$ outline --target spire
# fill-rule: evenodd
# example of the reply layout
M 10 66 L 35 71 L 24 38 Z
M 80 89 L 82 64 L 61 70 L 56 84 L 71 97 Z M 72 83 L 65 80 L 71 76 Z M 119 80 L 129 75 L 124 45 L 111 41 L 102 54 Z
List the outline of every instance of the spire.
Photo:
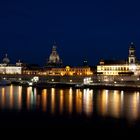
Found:
M 55 47 L 57 45 L 56 41 L 54 41 L 53 44 Z
M 131 42 L 131 45 L 134 45 L 134 42 Z
M 21 60 L 19 59 L 16 64 L 18 66 L 22 66 Z
M 18 63 L 21 63 L 21 60 L 19 58 Z
M 130 48 L 128 49 L 135 49 L 135 47 L 134 42 L 131 42 L 130 44 Z
M 5 58 L 9 57 L 8 56 L 7 52 L 5 55 Z

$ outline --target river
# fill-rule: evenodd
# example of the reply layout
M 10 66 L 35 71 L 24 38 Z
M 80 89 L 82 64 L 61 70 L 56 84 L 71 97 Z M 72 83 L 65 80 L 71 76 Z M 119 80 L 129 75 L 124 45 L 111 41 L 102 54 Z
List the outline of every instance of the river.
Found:
M 10 85 L 12 86 L 0 87 L 0 119 L 1 127 L 64 127 L 81 127 L 106 128 L 128 128 L 135 127 L 135 128 L 139 127 L 140 115 L 140 93 L 136 91 L 110 90 L 104 89 L 100 90 L 88 89 L 75 89 L 71 88 L 59 89 L 60 88 L 39 89 L 30 87 L 14 86 Z

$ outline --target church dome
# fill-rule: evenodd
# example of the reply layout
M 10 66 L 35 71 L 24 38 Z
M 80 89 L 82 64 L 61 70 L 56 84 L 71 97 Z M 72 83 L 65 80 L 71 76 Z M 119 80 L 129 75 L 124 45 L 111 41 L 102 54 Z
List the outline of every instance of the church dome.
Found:
M 10 63 L 10 59 L 7 57 L 7 53 L 3 59 L 3 63 L 7 64 Z
M 49 59 L 49 63 L 57 63 L 61 60 L 60 59 L 59 55 L 56 50 L 56 46 L 53 46 L 52 50 L 52 54 L 51 52 Z

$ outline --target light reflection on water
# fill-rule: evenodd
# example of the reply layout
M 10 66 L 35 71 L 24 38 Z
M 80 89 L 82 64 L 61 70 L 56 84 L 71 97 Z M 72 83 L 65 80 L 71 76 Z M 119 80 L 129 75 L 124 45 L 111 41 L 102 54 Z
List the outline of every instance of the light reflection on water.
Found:
M 7 109 L 12 110 L 13 108 L 17 110 L 21 110 L 22 108 L 22 87 L 18 86 L 20 87 L 16 86 L 18 87 L 8 86 L 10 87 L 1 87 L 0 90 L 0 109 Z
M 88 116 L 92 114 L 93 110 L 93 90 L 85 89 L 84 88 L 83 95 L 83 110 Z
M 140 93 L 138 92 L 130 92 L 115 90 L 100 90 L 82 89 L 84 90 L 78 89 L 55 89 L 55 88 L 39 90 L 35 88 L 29 87 L 27 88 L 19 86 L 8 86 L 6 87 L 0 87 L 0 110 L 10 110 L 10 111 L 14 110 L 21 111 L 25 110 L 30 111 L 34 111 L 38 110 L 51 115 L 59 114 L 62 115 L 66 114 L 71 115 L 73 114 L 82 115 L 89 117 L 94 117 L 94 115 L 104 117 L 120 118 L 124 118 L 131 121 L 132 120 L 138 120 L 140 117 Z
M 98 92 L 97 99 L 97 109 L 98 113 L 102 116 L 107 116 L 115 118 L 125 118 L 129 120 L 137 120 L 140 116 L 139 110 L 140 108 L 140 104 L 139 100 L 140 100 L 139 96 L 139 92 L 127 92 L 116 90 L 109 90 L 111 91 L 105 90 L 101 90 L 103 91 Z

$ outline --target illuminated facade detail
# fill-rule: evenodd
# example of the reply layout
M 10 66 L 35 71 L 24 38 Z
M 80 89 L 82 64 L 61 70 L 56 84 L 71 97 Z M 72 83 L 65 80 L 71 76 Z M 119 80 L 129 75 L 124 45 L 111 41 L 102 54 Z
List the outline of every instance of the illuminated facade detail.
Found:
M 92 72 L 90 67 L 75 67 L 65 66 L 67 67 L 57 68 L 53 68 L 41 70 L 42 69 L 38 70 L 23 70 L 23 74 L 32 75 L 43 75 L 58 76 L 82 76 L 93 75 L 93 72 Z
M 22 74 L 22 67 L 20 66 L 8 64 L 10 63 L 10 59 L 8 57 L 6 53 L 5 58 L 3 58 L 3 62 L 4 63 L 0 64 L 0 74 Z
M 73 76 L 80 75 L 78 76 L 92 75 L 93 73 L 90 68 L 91 67 L 71 67 L 67 66 L 64 68 L 52 68 L 49 73 L 49 75 L 55 75 L 53 76 L 57 75 L 64 76 L 66 75 L 67 76 Z
M 140 63 L 136 60 L 135 51 L 135 47 L 133 43 L 132 42 L 129 48 L 129 52 L 128 61 L 120 61 L 108 60 L 110 61 L 101 60 L 99 65 L 97 65 L 97 74 L 100 75 L 140 75 Z
M 26 75 L 47 75 L 47 73 L 45 72 L 40 71 L 42 70 L 35 70 L 27 69 L 23 69 L 22 73 Z
M 0 66 L 0 74 L 22 74 L 22 68 L 21 67 L 13 66 Z
M 84 78 L 83 83 L 85 84 L 89 84 L 93 82 L 91 79 L 91 77 L 87 77 L 89 78 Z
M 59 55 L 56 50 L 57 46 L 55 45 L 53 45 L 52 49 L 52 53 L 51 53 L 48 61 L 47 64 L 48 67 L 58 67 L 62 65 L 62 61 L 59 56 Z

